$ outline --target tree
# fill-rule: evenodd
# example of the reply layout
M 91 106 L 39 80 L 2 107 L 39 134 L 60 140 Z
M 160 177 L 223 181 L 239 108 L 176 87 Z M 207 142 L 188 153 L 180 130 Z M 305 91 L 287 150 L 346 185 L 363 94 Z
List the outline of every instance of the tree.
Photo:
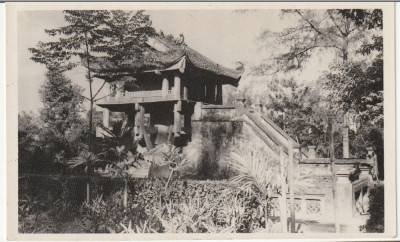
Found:
M 364 122 L 368 122 L 373 125 L 376 124 L 383 127 L 383 42 L 382 30 L 383 28 L 382 10 L 378 9 L 372 10 L 365 10 L 354 9 L 350 10 L 339 10 L 339 13 L 345 18 L 353 21 L 356 26 L 362 26 L 363 29 L 376 30 L 370 40 L 366 39 L 362 45 L 357 49 L 356 53 L 371 57 L 373 61 L 366 64 L 363 62 L 354 61 L 345 63 L 333 63 L 329 72 L 324 76 L 325 80 L 325 85 L 330 91 L 329 99 L 334 103 L 340 105 L 340 108 L 347 110 L 351 109 L 356 111 L 357 113 Z
M 352 152 L 361 157 L 366 155 L 365 147 L 372 146 L 377 154 L 380 178 L 383 179 L 384 169 L 384 158 L 383 127 L 384 123 L 383 112 L 383 40 L 382 31 L 383 27 L 382 10 L 378 9 L 370 10 L 340 10 L 339 13 L 343 15 L 346 19 L 353 21 L 355 25 L 360 26 L 373 32 L 371 38 L 366 38 L 360 47 L 356 50 L 356 54 L 368 57 L 367 61 L 349 61 L 345 63 L 333 63 L 327 73 L 322 77 L 325 87 L 329 92 L 328 98 L 332 106 L 345 112 L 349 110 L 355 112 L 358 123 L 360 127 L 356 133 L 351 133 L 353 142 L 351 144 Z
M 32 113 L 21 112 L 23 113 L 18 114 L 18 173 L 26 173 L 40 171 L 46 168 L 48 161 L 45 156 L 46 154 L 42 149 L 41 134 L 43 129 L 39 118 Z
M 40 41 L 37 49 L 33 48 L 30 49 L 33 55 L 31 59 L 36 62 L 41 63 L 46 65 L 50 71 L 63 71 L 70 70 L 79 64 L 72 58 L 76 56 L 86 61 L 86 65 L 85 65 L 87 72 L 86 78 L 89 83 L 89 88 L 90 94 L 89 98 L 84 97 L 90 101 L 90 108 L 88 146 L 90 152 L 92 148 L 92 114 L 95 95 L 93 94 L 92 85 L 93 80 L 92 75 L 91 60 L 93 57 L 91 49 L 95 45 L 104 37 L 99 34 L 102 25 L 109 17 L 109 13 L 106 11 L 91 10 L 91 11 L 78 11 L 64 10 L 64 19 L 70 24 L 57 29 L 45 30 L 50 36 L 62 36 L 57 41 L 44 43 Z M 91 170 L 90 163 L 87 171 L 89 177 Z
M 47 74 L 47 79 L 39 91 L 42 103 L 43 103 L 44 107 L 41 111 L 41 116 L 40 117 L 46 126 L 46 132 L 51 132 L 53 137 L 58 140 L 59 147 L 56 148 L 55 152 L 59 152 L 61 151 L 66 152 L 65 156 L 70 156 L 79 153 L 79 149 L 82 149 L 82 146 L 78 146 L 76 142 L 80 139 L 80 135 L 75 132 L 82 129 L 82 122 L 83 120 L 80 115 L 83 110 L 83 96 L 82 98 L 83 89 L 76 85 L 72 85 L 70 80 L 61 72 L 53 71 L 49 71 Z
M 157 35 L 148 16 L 141 10 L 136 12 L 116 10 L 110 12 L 110 19 L 105 22 L 105 28 L 100 31 L 100 34 L 106 37 L 95 46 L 92 50 L 106 55 L 98 58 L 97 57 L 95 68 L 96 76 L 108 82 L 122 81 L 129 82 L 134 81 L 133 77 L 137 72 L 145 67 L 152 66 L 157 66 L 157 59 L 153 58 L 154 53 L 147 43 L 148 37 Z
M 140 26 L 144 22 L 149 21 L 148 18 L 127 18 L 128 14 L 121 12 L 116 12 L 93 10 L 84 10 L 80 11 L 64 10 L 64 18 L 69 25 L 54 29 L 44 31 L 51 36 L 61 36 L 57 41 L 47 42 L 48 43 L 39 42 L 38 47 L 29 49 L 33 55 L 31 59 L 36 62 L 41 63 L 46 65 L 50 71 L 54 70 L 63 71 L 69 70 L 80 64 L 84 66 L 87 72 L 86 77 L 89 84 L 89 97 L 83 97 L 90 102 L 88 136 L 88 145 L 89 151 L 92 151 L 93 109 L 97 96 L 108 80 L 104 80 L 103 84 L 97 92 L 92 89 L 93 77 L 99 58 L 94 54 L 104 52 L 109 54 L 109 58 L 124 61 L 124 53 L 130 53 L 129 50 L 144 43 L 144 41 L 138 42 L 137 39 L 145 40 L 146 34 L 141 32 L 141 28 L 134 29 L 135 23 Z M 122 23 L 129 20 L 130 24 L 124 25 L 126 31 L 121 31 L 125 29 L 118 28 L 118 23 Z M 112 40 L 116 36 L 120 36 L 120 42 L 114 45 Z M 88 182 L 92 167 L 88 163 Z M 129 38 L 136 35 L 135 41 L 131 42 L 122 40 L 129 40 Z M 145 52 L 135 51 L 136 56 L 143 55 Z M 75 57 L 79 57 L 82 62 L 76 61 Z M 151 23 L 146 25 L 146 29 L 150 28 Z M 138 62 L 138 59 L 134 59 L 133 63 Z M 89 191 L 87 191 L 88 196 L 86 200 L 89 200 Z M 127 38 L 123 38 L 124 34 L 127 34 Z M 136 63 L 136 67 L 140 66 L 140 63 Z M 109 52 L 112 48 L 115 52 Z M 139 16 L 143 13 L 139 11 Z
M 323 79 L 326 89 L 329 90 L 328 98 L 332 104 L 337 108 L 346 112 L 351 110 L 355 111 L 363 123 L 367 123 L 370 125 L 377 125 L 383 127 L 383 62 L 381 58 L 374 60 L 370 66 L 364 67 L 363 63 L 358 62 L 336 63 L 330 67 L 330 71 L 326 73 Z
M 358 24 L 354 20 L 343 15 L 340 10 L 331 9 L 325 10 L 305 10 L 296 9 L 292 10 L 282 10 L 282 17 L 288 16 L 296 18 L 298 25 L 285 29 L 279 33 L 271 32 L 266 30 L 261 33 L 259 39 L 263 44 L 273 51 L 273 55 L 257 68 L 258 72 L 264 73 L 268 70 L 273 70 L 272 72 L 297 70 L 303 68 L 305 62 L 322 51 L 330 49 L 335 51 L 335 55 L 343 61 L 349 60 L 349 54 L 353 54 L 358 45 L 360 40 L 364 39 L 368 34 L 368 26 L 362 24 Z
M 80 113 L 83 109 L 83 99 L 80 94 L 84 91 L 79 87 L 70 83 L 72 82 L 60 72 L 51 69 L 46 75 L 47 79 L 39 91 L 42 102 L 44 106 L 40 111 L 40 116 L 36 116 L 32 114 L 23 113 L 19 115 L 19 156 L 21 172 L 49 172 L 57 169 L 57 163 L 63 163 L 65 157 L 72 156 L 78 153 L 84 146 L 82 142 L 82 120 Z
M 379 36 L 382 25 L 382 13 L 378 10 L 303 10 L 295 9 L 282 11 L 283 16 L 295 17 L 298 24 L 293 27 L 287 28 L 279 33 L 272 33 L 267 30 L 262 33 L 259 38 L 272 52 L 271 58 L 266 60 L 254 69 L 254 74 L 269 75 L 279 72 L 287 72 L 295 70 L 301 71 L 307 61 L 325 50 L 333 50 L 335 61 L 323 78 L 327 92 L 319 89 L 320 100 L 327 104 L 328 109 L 320 113 L 324 116 L 321 123 L 329 123 L 332 128 L 330 121 L 333 117 L 342 117 L 348 111 L 356 110 L 357 114 L 378 123 L 383 119 L 383 93 L 381 87 L 382 80 L 383 63 L 379 54 L 370 66 L 364 67 L 356 59 L 358 53 L 365 55 L 382 50 L 382 40 Z M 292 137 L 296 133 L 312 134 L 311 126 L 317 127 L 318 135 L 325 140 L 324 148 L 327 148 L 325 125 L 314 125 L 315 121 L 319 119 L 320 115 L 313 115 L 310 108 L 303 106 L 307 96 L 312 97 L 296 87 L 288 93 L 294 97 L 277 98 L 280 102 L 272 102 L 271 109 L 284 114 L 279 117 L 281 124 L 287 129 L 286 123 L 290 123 L 291 129 L 299 129 L 294 132 L 289 132 Z M 335 146 L 335 136 L 333 128 L 330 132 L 330 156 L 333 160 L 336 155 Z M 295 93 L 304 94 L 301 99 Z M 370 38 L 373 43 L 367 43 Z M 333 195 L 335 200 L 335 193 L 333 189 Z M 291 101 L 297 98 L 296 102 Z

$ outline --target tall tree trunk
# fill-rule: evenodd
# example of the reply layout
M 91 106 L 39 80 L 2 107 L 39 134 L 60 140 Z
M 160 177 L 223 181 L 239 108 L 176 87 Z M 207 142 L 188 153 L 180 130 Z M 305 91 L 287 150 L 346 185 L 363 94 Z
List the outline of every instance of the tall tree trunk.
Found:
M 268 224 L 268 203 L 266 200 L 265 205 L 265 211 L 264 209 L 265 213 L 264 215 L 265 217 L 265 229 L 267 233 L 268 231 L 268 226 L 267 228 Z
M 90 97 L 89 124 L 89 128 L 88 147 L 90 153 L 92 150 L 92 141 L 93 111 L 94 100 L 93 99 L 92 85 L 92 81 L 90 65 L 89 46 L 87 33 L 85 33 L 86 54 L 87 65 L 88 77 L 90 92 Z M 89 203 L 90 197 L 90 178 L 92 169 L 92 165 L 90 161 L 88 161 L 87 168 L 87 200 Z

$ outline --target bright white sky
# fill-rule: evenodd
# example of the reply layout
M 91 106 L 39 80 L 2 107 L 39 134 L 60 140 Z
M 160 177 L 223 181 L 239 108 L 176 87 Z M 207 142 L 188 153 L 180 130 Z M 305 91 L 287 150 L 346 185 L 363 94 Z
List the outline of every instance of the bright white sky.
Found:
M 273 31 L 279 31 L 294 24 L 294 21 L 280 19 L 280 10 L 249 10 L 245 11 L 219 10 L 178 10 L 174 11 L 168 10 L 158 10 L 145 12 L 150 15 L 154 27 L 158 30 L 163 30 L 165 34 L 172 34 L 177 37 L 182 32 L 185 37 L 185 42 L 191 47 L 218 63 L 231 68 L 235 68 L 235 62 L 240 61 L 251 64 L 268 57 L 268 53 L 260 50 L 257 37 L 264 28 Z M 37 112 L 42 106 L 38 91 L 45 79 L 46 69 L 44 65 L 38 64 L 30 60 L 31 55 L 27 48 L 35 47 L 39 41 L 49 41 L 53 39 L 44 33 L 44 29 L 57 28 L 66 24 L 61 11 L 29 11 L 18 13 L 18 30 L 19 36 L 18 40 L 19 88 L 19 111 L 30 111 Z M 302 80 L 315 80 L 327 66 L 330 58 L 320 59 L 316 58 L 309 68 L 305 68 L 297 77 Z M 85 80 L 85 70 L 81 68 L 76 68 L 66 74 L 75 83 L 80 85 L 88 91 L 88 84 Z M 97 81 L 94 86 L 99 86 L 102 81 Z M 245 83 L 246 79 L 242 78 L 241 83 Z

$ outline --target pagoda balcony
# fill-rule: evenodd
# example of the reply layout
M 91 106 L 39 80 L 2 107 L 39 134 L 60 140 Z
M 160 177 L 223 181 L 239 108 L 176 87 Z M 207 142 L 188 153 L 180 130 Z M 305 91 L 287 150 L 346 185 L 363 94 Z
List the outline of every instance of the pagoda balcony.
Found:
M 110 96 L 98 102 L 98 105 L 102 106 L 103 105 L 127 104 L 140 103 L 163 102 L 164 101 L 175 101 L 181 99 L 175 95 L 173 88 L 172 90 L 157 90 L 147 91 L 119 92 L 114 96 Z

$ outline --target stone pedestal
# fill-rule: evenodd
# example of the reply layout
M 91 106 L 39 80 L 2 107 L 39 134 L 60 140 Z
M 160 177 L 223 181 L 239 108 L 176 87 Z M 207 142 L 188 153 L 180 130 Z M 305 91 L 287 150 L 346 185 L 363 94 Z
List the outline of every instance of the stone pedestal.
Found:
M 351 181 L 349 179 L 349 175 L 351 174 L 338 174 L 337 176 L 336 189 L 336 193 L 338 205 L 338 211 L 335 212 L 337 212 L 340 223 L 346 223 L 350 221 L 350 220 L 353 216 L 353 211 L 352 194 L 352 192 L 353 194 Z

